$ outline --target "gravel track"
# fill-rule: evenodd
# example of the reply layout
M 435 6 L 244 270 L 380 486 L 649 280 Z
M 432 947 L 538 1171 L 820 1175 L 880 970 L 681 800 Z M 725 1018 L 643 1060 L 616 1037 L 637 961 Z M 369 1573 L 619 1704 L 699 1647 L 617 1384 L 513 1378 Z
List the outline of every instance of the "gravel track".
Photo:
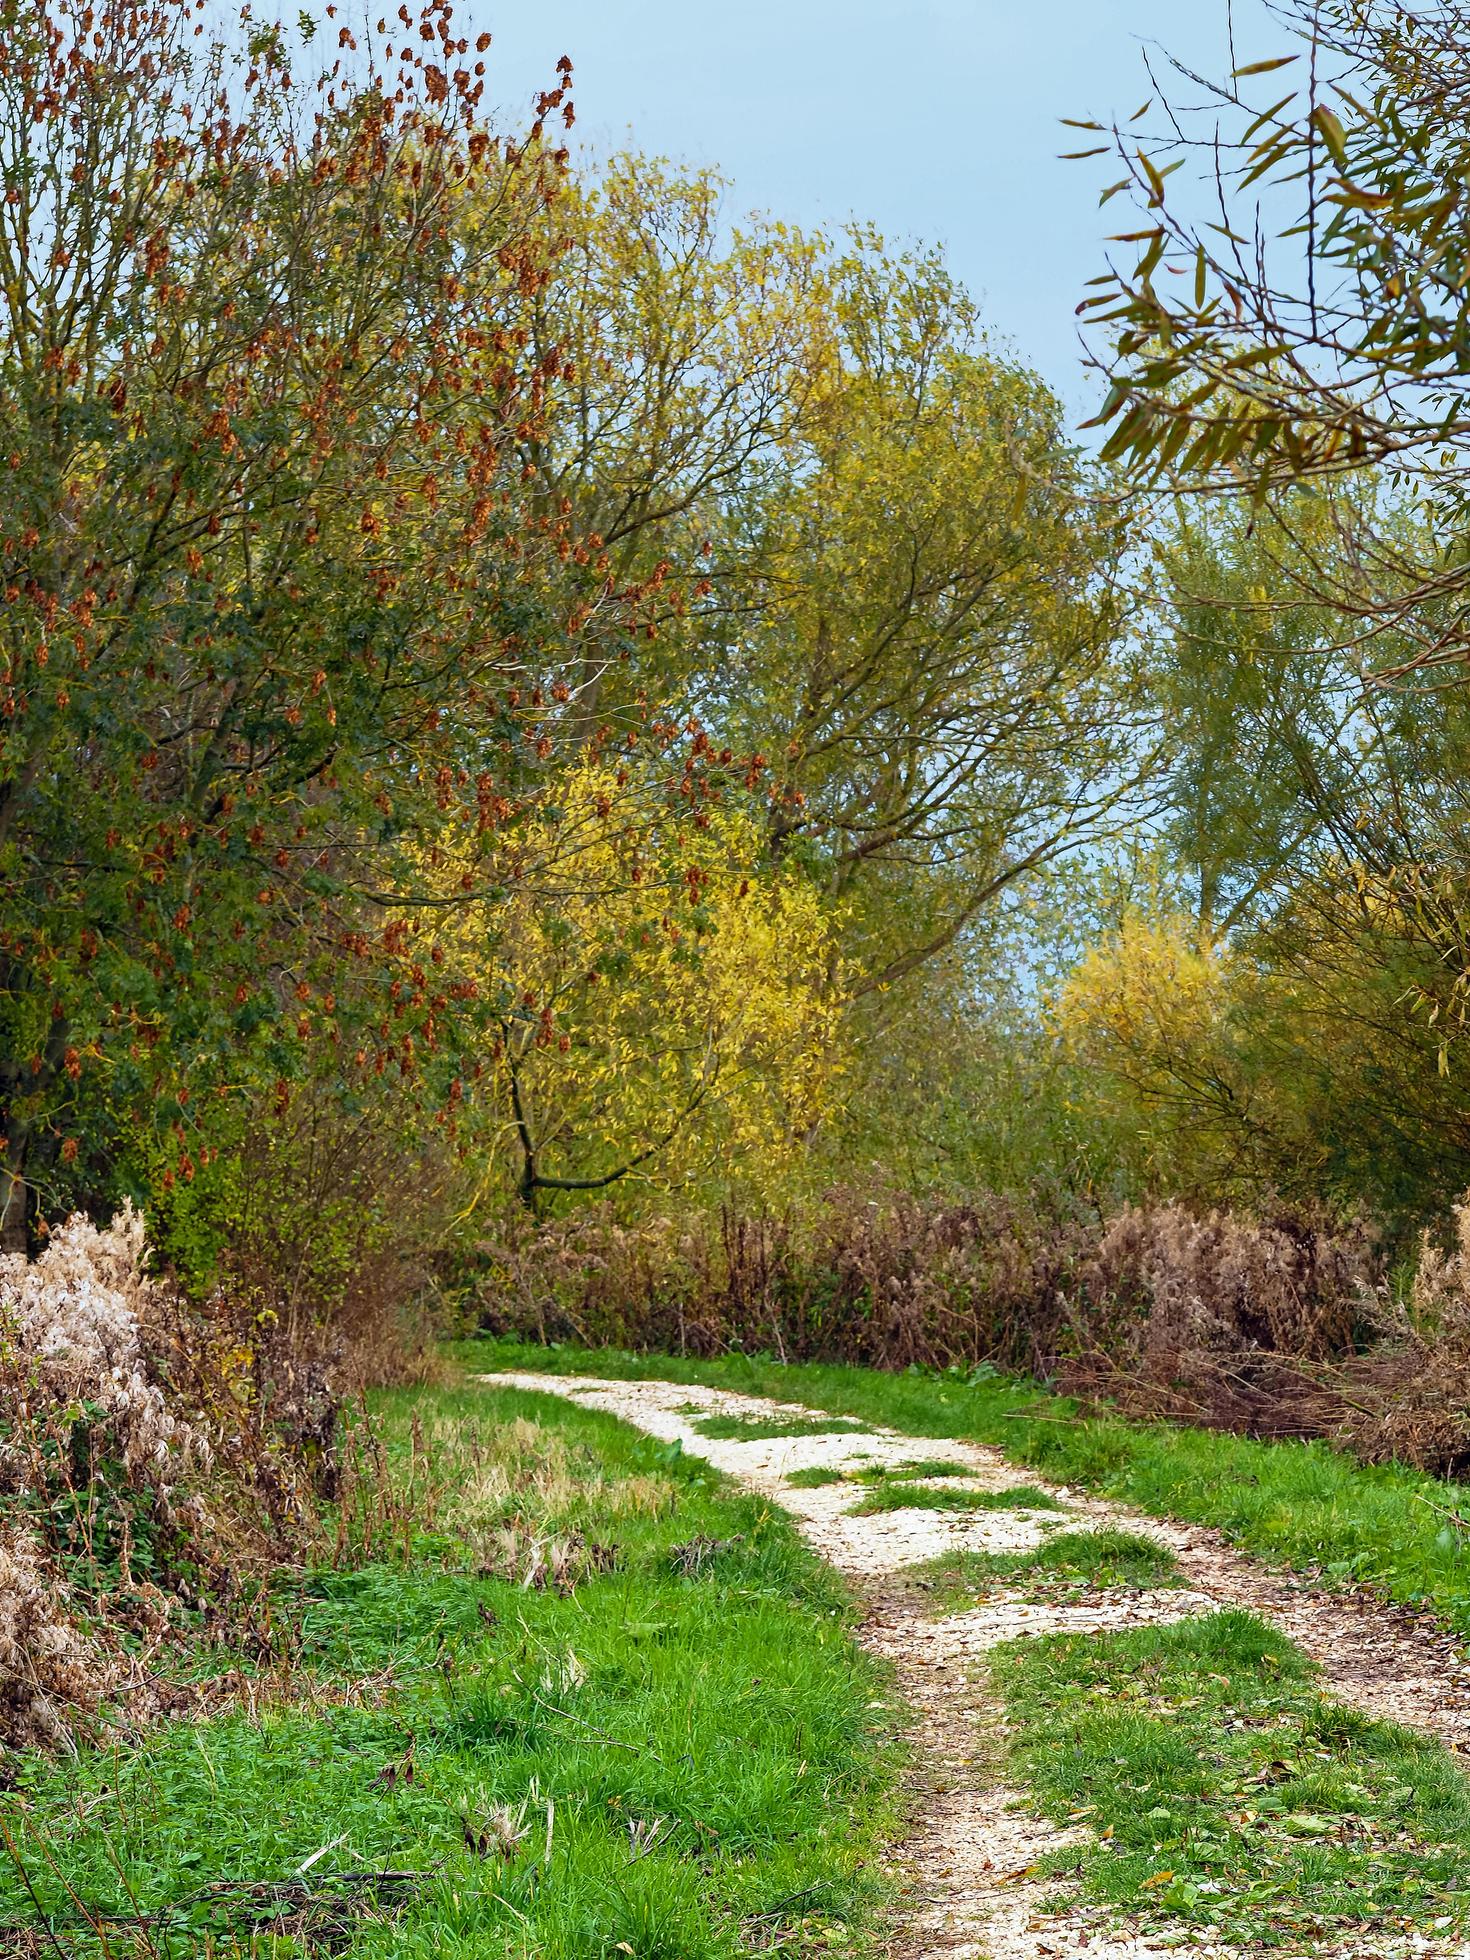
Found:
M 862 1642 L 890 1663 L 911 1710 L 910 1833 L 895 1854 L 907 1906 L 890 1946 L 891 1960 L 1026 1960 L 1085 1953 L 1092 1960 L 1130 1960 L 1167 1951 L 1187 1960 L 1227 1960 L 1238 1951 L 1217 1940 L 1127 1930 L 1096 1910 L 1058 1901 L 1059 1883 L 1034 1876 L 1040 1858 L 1084 1837 L 1037 1818 L 1001 1778 L 1006 1728 L 984 1665 L 988 1648 L 1028 1634 L 1101 1631 L 1244 1607 L 1273 1622 L 1319 1664 L 1326 1693 L 1373 1716 L 1404 1724 L 1470 1755 L 1470 1664 L 1443 1630 L 1422 1618 L 1260 1566 L 1211 1530 L 1150 1518 L 1060 1487 L 1049 1487 L 1062 1511 L 1021 1508 L 951 1513 L 913 1509 L 855 1515 L 862 1493 L 849 1483 L 805 1488 L 788 1482 L 792 1473 L 816 1467 L 850 1471 L 937 1457 L 966 1466 L 962 1487 L 994 1491 L 1025 1484 L 1049 1488 L 986 1445 L 910 1437 L 879 1428 L 742 1439 L 704 1437 L 694 1425 L 706 1416 L 822 1420 L 809 1408 L 715 1389 L 656 1381 L 612 1381 L 517 1372 L 482 1377 L 488 1383 L 549 1393 L 615 1415 L 665 1442 L 676 1442 L 793 1514 L 809 1544 L 847 1577 L 866 1606 Z M 1153 1536 L 1175 1553 L 1187 1585 L 1176 1589 L 1101 1592 L 1063 1606 L 1002 1593 L 973 1610 L 941 1618 L 929 1617 L 916 1590 L 895 1578 L 904 1568 L 960 1547 L 1000 1552 L 1033 1550 L 1059 1522 L 1075 1528 L 1112 1526 Z M 1374 1935 L 1350 1943 L 1271 1951 L 1282 1960 L 1470 1959 L 1470 1945 Z

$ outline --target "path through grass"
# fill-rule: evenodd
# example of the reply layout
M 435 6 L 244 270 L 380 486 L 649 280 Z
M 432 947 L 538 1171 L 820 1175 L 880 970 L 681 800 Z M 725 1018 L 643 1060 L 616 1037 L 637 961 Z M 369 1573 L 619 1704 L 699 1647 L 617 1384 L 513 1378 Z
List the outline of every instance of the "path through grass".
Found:
M 1395 1602 L 1431 1606 L 1470 1640 L 1470 1534 L 1455 1520 L 1470 1513 L 1470 1486 L 1444 1482 L 1399 1465 L 1364 1466 L 1321 1443 L 1266 1443 L 1232 1435 L 1102 1417 L 1084 1418 L 1073 1403 L 989 1372 L 885 1374 L 860 1368 L 731 1355 L 709 1360 L 476 1340 L 455 1350 L 467 1366 L 697 1383 L 809 1404 L 816 1409 L 889 1427 L 916 1438 L 973 1440 L 997 1446 L 1058 1484 L 1085 1487 L 1139 1510 L 1221 1528 L 1247 1551 L 1333 1579 L 1370 1585 Z

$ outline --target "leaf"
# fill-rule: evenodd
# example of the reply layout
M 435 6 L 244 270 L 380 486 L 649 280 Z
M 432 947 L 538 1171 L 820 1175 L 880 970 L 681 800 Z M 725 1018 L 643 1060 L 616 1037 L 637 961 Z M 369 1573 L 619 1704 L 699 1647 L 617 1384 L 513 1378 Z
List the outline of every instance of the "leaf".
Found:
M 1340 167 L 1346 168 L 1347 160 L 1345 134 L 1341 123 L 1333 111 L 1320 104 L 1312 113 L 1311 119 L 1333 157 Z
M 1233 78 L 1238 79 L 1274 71 L 1292 63 L 1300 58 L 1296 55 L 1289 55 L 1246 64 L 1233 70 Z
M 1297 1812 L 1284 1816 L 1280 1822 L 1280 1828 L 1291 1835 L 1315 1837 L 1332 1834 L 1334 1826 L 1331 1820 L 1313 1813 Z
M 1141 166 L 1149 182 L 1152 194 L 1150 200 L 1151 207 L 1161 205 L 1164 200 L 1164 188 L 1163 177 L 1147 156 L 1140 150 L 1137 154 Z

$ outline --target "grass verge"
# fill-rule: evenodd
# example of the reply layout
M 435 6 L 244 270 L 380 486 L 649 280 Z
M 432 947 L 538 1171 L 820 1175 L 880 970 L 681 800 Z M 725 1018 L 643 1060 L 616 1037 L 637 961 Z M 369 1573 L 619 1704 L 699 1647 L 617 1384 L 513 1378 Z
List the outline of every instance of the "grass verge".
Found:
M 454 1497 L 435 1530 L 418 1534 L 400 1562 L 299 1578 L 278 1600 L 309 1696 L 154 1729 L 128 1747 L 18 1760 L 4 1810 L 13 1856 L 0 1859 L 0 1951 L 86 1956 L 393 1954 L 396 1960 L 518 1952 L 554 1960 L 722 1960 L 752 1946 L 850 1943 L 877 1895 L 871 1857 L 890 1820 L 893 1754 L 881 1674 L 851 1641 L 846 1596 L 779 1513 L 611 1418 L 552 1398 L 480 1388 L 382 1398 L 390 1454 L 399 1466 L 436 1457 Z
M 1470 1486 L 1439 1480 L 1399 1465 L 1364 1466 L 1320 1443 L 1268 1443 L 1224 1433 L 1085 1415 L 1074 1404 L 990 1372 L 889 1374 L 838 1365 L 777 1363 L 774 1359 L 733 1355 L 710 1360 L 486 1341 L 463 1343 L 453 1353 L 475 1371 L 504 1367 L 698 1383 L 805 1402 L 812 1407 L 925 1438 L 993 1443 L 1056 1482 L 1088 1487 L 1148 1513 L 1219 1527 L 1239 1545 L 1269 1559 L 1336 1580 L 1363 1584 L 1402 1604 L 1431 1607 L 1470 1639 L 1470 1533 L 1456 1520 L 1470 1513 Z
M 993 1664 L 1012 1726 L 1015 1761 L 1043 1810 L 1058 1822 L 1085 1822 L 1091 1843 L 1056 1854 L 1050 1864 L 1079 1878 L 1084 1897 L 1149 1921 L 1216 1927 L 1232 1942 L 1293 1943 L 1368 1929 L 1445 1933 L 1462 1929 L 1470 1913 L 1470 1786 L 1443 1748 L 1320 1698 L 1310 1665 L 1291 1643 L 1248 1613 L 1228 1612 L 1110 1635 L 1034 1637 L 996 1650 Z

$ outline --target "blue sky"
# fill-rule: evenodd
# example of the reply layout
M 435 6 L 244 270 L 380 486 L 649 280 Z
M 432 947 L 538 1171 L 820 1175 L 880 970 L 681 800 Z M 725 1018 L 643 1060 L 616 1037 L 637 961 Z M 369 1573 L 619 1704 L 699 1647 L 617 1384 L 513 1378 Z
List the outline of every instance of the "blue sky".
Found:
M 939 240 L 992 323 L 1082 413 L 1094 392 L 1079 363 L 1073 311 L 1087 279 L 1102 269 L 1102 244 L 1122 201 L 1097 209 L 1107 159 L 1063 164 L 1057 154 L 1089 140 L 1059 127 L 1060 116 L 1128 116 L 1149 94 L 1142 49 L 1161 45 L 1209 75 L 1228 68 L 1225 0 L 811 0 L 744 0 L 738 7 L 676 0 L 484 0 L 475 10 L 495 32 L 490 81 L 497 101 L 519 113 L 565 52 L 575 62 L 579 137 L 600 153 L 627 145 L 722 168 L 732 180 L 735 209 L 765 209 L 801 223 L 870 218 L 890 236 Z M 1236 0 L 1236 48 L 1243 63 L 1267 47 L 1258 0 Z

